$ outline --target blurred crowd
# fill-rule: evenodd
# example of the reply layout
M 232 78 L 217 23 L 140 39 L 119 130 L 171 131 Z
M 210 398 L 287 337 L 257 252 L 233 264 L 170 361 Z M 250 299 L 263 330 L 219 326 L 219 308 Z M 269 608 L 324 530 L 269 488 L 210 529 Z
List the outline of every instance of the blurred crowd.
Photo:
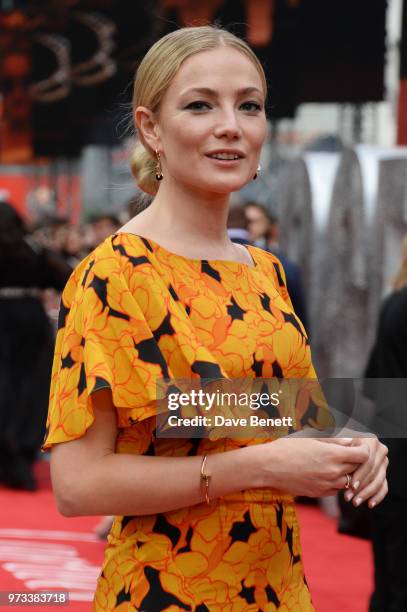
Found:
M 33 491 L 37 488 L 34 471 L 34 466 L 39 457 L 40 448 L 44 435 L 48 401 L 50 379 L 61 292 L 76 265 L 105 238 L 118 230 L 122 223 L 114 214 L 101 213 L 90 218 L 86 224 L 73 226 L 68 219 L 58 215 L 48 215 L 35 224 L 22 218 L 11 204 L 0 200 L 0 419 L 0 483 L 9 488 Z
M 68 218 L 56 215 L 43 219 L 40 225 L 32 229 L 31 238 L 44 247 L 58 253 L 69 266 L 73 268 L 90 252 L 108 236 L 115 233 L 122 224 L 118 216 L 108 213 L 100 213 L 91 217 L 88 223 L 80 225 L 75 225 L 71 224 Z

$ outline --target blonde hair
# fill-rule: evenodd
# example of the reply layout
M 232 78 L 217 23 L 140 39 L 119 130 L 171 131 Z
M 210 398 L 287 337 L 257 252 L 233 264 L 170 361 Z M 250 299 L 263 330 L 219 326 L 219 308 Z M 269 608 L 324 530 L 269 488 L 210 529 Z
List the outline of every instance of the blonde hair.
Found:
M 139 106 L 145 106 L 155 113 L 159 110 L 159 106 L 166 91 L 184 61 L 195 54 L 222 46 L 230 46 L 244 53 L 253 63 L 257 69 L 262 80 L 265 96 L 267 92 L 267 85 L 263 67 L 254 53 L 244 41 L 228 31 L 213 26 L 184 27 L 168 34 L 156 42 L 147 53 L 140 64 L 135 77 L 133 97 L 133 109 Z M 159 184 L 155 178 L 156 161 L 155 152 L 147 149 L 139 139 L 133 151 L 130 163 L 132 172 L 140 188 L 153 196 L 157 193 Z
M 398 290 L 402 289 L 407 286 L 407 235 L 403 238 L 402 246 L 402 250 L 401 263 L 400 268 L 396 276 L 393 281 L 392 285 L 393 289 Z

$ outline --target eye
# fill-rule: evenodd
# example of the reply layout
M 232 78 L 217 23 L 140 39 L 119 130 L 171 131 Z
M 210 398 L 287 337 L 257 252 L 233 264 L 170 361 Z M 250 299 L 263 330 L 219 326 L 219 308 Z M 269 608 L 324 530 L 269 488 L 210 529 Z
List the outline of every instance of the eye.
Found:
M 262 110 L 262 106 L 257 102 L 252 101 L 248 101 L 241 104 L 241 108 L 246 111 L 253 112 L 257 112 Z
M 186 106 L 185 109 L 200 111 L 210 108 L 210 106 L 207 102 L 201 101 L 193 101 Z

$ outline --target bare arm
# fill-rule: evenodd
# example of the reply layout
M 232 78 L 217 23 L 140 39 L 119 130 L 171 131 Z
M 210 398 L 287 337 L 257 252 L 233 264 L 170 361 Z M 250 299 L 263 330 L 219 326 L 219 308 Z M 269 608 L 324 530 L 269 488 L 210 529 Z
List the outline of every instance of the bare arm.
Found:
M 52 480 L 59 510 L 66 516 L 91 515 L 143 515 L 169 511 L 203 502 L 204 496 L 200 483 L 200 472 L 202 457 L 156 457 L 114 453 L 117 433 L 116 415 L 109 390 L 100 390 L 91 397 L 96 419 L 85 435 L 80 439 L 56 445 L 52 450 L 51 465 Z M 368 456 L 364 448 L 329 444 L 316 440 L 290 440 L 286 438 L 277 441 L 209 455 L 205 471 L 211 475 L 209 490 L 212 499 L 240 490 L 262 487 L 275 487 L 293 494 L 316 496 L 331 494 L 343 486 L 345 473 L 365 461 Z
M 53 486 L 59 510 L 66 516 L 86 515 L 129 514 L 143 515 L 167 511 L 200 503 L 205 499 L 200 483 L 201 456 L 185 457 L 154 457 L 114 453 L 117 433 L 116 417 L 110 390 L 101 390 L 91 396 L 96 419 L 83 438 L 53 446 L 51 457 L 51 471 Z M 212 499 L 240 489 L 253 487 L 257 480 L 253 461 L 246 461 L 247 449 L 243 448 L 232 451 L 208 456 L 205 471 L 212 474 L 209 491 Z

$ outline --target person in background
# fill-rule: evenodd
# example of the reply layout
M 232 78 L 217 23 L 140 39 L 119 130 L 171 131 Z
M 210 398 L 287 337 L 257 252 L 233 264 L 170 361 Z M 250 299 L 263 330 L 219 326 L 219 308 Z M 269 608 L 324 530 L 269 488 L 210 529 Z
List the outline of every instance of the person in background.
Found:
M 406 476 L 407 456 L 407 447 L 406 432 L 400 429 L 400 438 L 386 438 L 384 441 L 389 450 L 388 484 L 389 493 L 385 501 L 371 513 L 371 535 L 374 558 L 375 578 L 374 589 L 370 603 L 370 612 L 405 612 L 407 608 L 407 591 L 405 554 L 407 549 L 407 480 Z M 368 361 L 365 373 L 365 394 L 374 401 L 377 415 L 382 411 L 383 418 L 391 417 L 390 410 L 397 416 L 396 421 L 400 422 L 401 411 L 407 411 L 407 396 L 405 392 L 407 375 L 407 234 L 403 240 L 402 259 L 399 271 L 393 282 L 392 291 L 383 302 L 379 315 L 376 339 Z M 397 379 L 390 385 L 385 381 L 376 381 L 371 379 Z
M 267 209 L 262 205 L 253 201 L 246 201 L 243 205 L 248 224 L 248 229 L 251 241 L 255 246 L 267 250 L 267 239 L 266 239 L 271 223 L 271 218 Z
M 10 488 L 35 490 L 36 486 L 32 468 L 41 444 L 44 432 L 44 422 L 48 403 L 49 381 L 54 343 L 54 334 L 42 302 L 43 290 L 47 288 L 62 290 L 72 270 L 59 256 L 44 247 L 27 235 L 23 221 L 11 205 L 0 201 L 0 414 L 0 482 Z
M 27 230 L 26 239 L 32 245 L 35 251 L 40 246 L 48 252 L 53 254 L 53 260 L 60 259 L 61 267 L 69 266 L 71 272 L 80 260 L 74 252 L 75 248 L 73 238 L 78 229 L 71 225 L 69 218 L 55 212 L 42 215 L 30 229 L 29 219 L 26 226 Z M 60 292 L 53 288 L 46 288 L 42 293 L 42 300 L 47 316 L 51 320 L 55 334 L 56 333 L 58 322 L 58 316 L 60 297 Z
M 66 232 L 64 242 L 62 246 L 61 254 L 65 260 L 72 268 L 76 267 L 86 254 L 84 247 L 84 241 L 82 228 L 78 225 L 69 225 Z
M 233 242 L 243 244 L 251 244 L 248 228 L 248 221 L 245 212 L 244 207 L 240 205 L 235 205 L 230 207 L 227 222 L 227 230 L 229 238 Z
M 309 334 L 309 327 L 305 297 L 304 293 L 300 267 L 281 252 L 279 244 L 280 236 L 280 228 L 278 219 L 274 216 L 263 206 L 256 202 L 246 202 L 244 206 L 245 213 L 248 221 L 248 229 L 250 238 L 253 244 L 270 252 L 278 257 L 284 269 L 286 277 L 288 291 L 296 313 Z
M 54 253 L 62 253 L 69 227 L 69 218 L 57 214 L 50 214 L 43 217 L 34 227 L 30 237 L 32 239 L 43 247 Z
M 94 249 L 108 237 L 115 233 L 121 227 L 121 222 L 115 214 L 107 213 L 100 213 L 92 216 L 90 220 L 90 225 L 93 233 L 92 242 L 90 250 Z

